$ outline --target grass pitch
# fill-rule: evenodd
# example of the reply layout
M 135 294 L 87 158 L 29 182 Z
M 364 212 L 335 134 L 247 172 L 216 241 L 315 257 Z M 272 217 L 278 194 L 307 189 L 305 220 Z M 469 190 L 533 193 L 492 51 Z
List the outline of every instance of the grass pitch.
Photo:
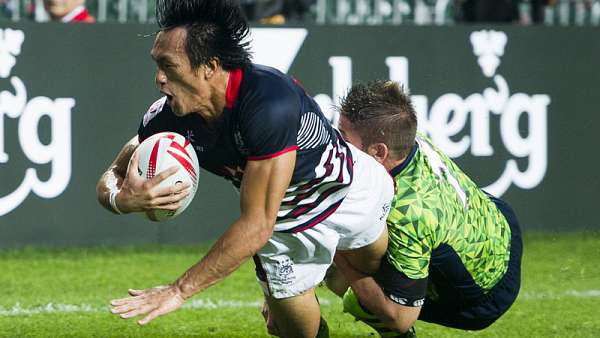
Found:
M 30 248 L 0 252 L 0 337 L 268 337 L 260 313 L 261 293 L 255 281 L 253 263 L 249 262 L 222 283 L 191 299 L 184 309 L 158 319 L 141 328 L 132 320 L 123 320 L 108 313 L 108 300 L 125 296 L 127 288 L 146 288 L 170 282 L 202 256 L 208 246 L 149 246 L 126 248 L 54 249 L 40 249 Z M 498 322 L 482 332 L 465 332 L 419 322 L 416 326 L 418 337 L 600 337 L 600 233 L 577 233 L 573 234 L 529 234 L 525 235 L 522 290 L 516 303 Z M 369 328 L 341 312 L 341 301 L 323 287 L 319 292 L 323 314 L 329 324 L 332 337 L 377 337 Z

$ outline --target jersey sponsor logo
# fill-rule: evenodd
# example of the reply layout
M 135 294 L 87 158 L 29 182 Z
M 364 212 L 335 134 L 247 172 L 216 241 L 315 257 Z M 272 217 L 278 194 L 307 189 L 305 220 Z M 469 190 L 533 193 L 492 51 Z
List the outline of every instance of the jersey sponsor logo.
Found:
M 411 304 L 415 307 L 420 307 L 424 305 L 425 299 L 419 299 L 417 300 L 416 300 Z
M 385 219 L 387 219 L 387 217 L 390 211 L 391 205 L 391 203 L 387 202 L 389 203 L 385 203 L 382 207 L 381 212 L 379 219 L 381 221 Z
M 151 120 L 158 115 L 159 112 L 161 112 L 166 102 L 167 97 L 166 96 L 161 98 L 156 101 L 149 107 L 148 111 L 144 114 L 143 119 L 143 126 L 146 127 Z
M 237 150 L 244 156 L 245 156 L 249 155 L 249 151 L 245 143 L 241 134 L 241 131 L 237 130 L 234 133 L 234 140 L 236 147 Z
M 204 146 L 199 145 L 195 145 L 196 142 L 195 137 L 194 131 L 189 129 L 185 131 L 185 138 L 193 145 L 194 149 L 198 152 L 204 152 L 205 150 Z
M 444 94 L 434 100 L 424 95 L 412 95 L 413 104 L 417 112 L 420 132 L 428 135 L 443 152 L 453 158 L 461 157 L 467 154 L 479 158 L 488 158 L 504 151 L 510 156 L 484 189 L 496 196 L 502 196 L 513 184 L 522 189 L 533 189 L 542 182 L 546 174 L 548 162 L 547 155 L 548 138 L 547 133 L 548 108 L 551 102 L 550 96 L 546 94 L 528 94 L 520 92 L 511 94 L 508 80 L 498 70 L 509 43 L 508 37 L 503 31 L 481 30 L 472 32 L 465 41 L 464 48 L 471 48 L 484 77 L 491 81 L 491 86 L 465 97 L 455 93 Z M 333 108 L 340 105 L 340 97 L 344 97 L 352 83 L 352 59 L 347 56 L 334 56 L 327 59 L 332 71 L 333 82 L 332 95 L 318 93 L 314 98 L 329 121 L 336 125 L 340 114 Z M 390 56 L 384 59 L 389 72 L 389 78 L 404 85 L 405 89 L 409 89 L 409 59 L 402 56 Z M 492 132 L 499 133 L 499 138 L 502 144 L 492 144 Z M 520 162 L 517 166 L 517 159 L 528 162 L 525 168 Z M 519 128 L 521 121 L 526 121 L 527 128 Z M 497 125 L 498 131 L 491 128 Z M 471 134 L 463 135 L 468 130 Z
M 294 271 L 294 265 L 293 261 L 289 258 L 285 258 L 276 264 L 275 269 L 275 280 L 279 283 L 284 285 L 288 285 L 293 283 L 296 278 Z
M 5 117 L 18 120 L 17 134 L 20 147 L 26 158 L 31 162 L 32 166 L 24 170 L 24 176 L 19 184 L 14 185 L 3 182 L 0 192 L 0 216 L 7 214 L 16 208 L 26 199 L 30 192 L 34 192 L 37 196 L 47 199 L 54 198 L 62 194 L 69 184 L 71 176 L 71 110 L 75 105 L 75 98 L 61 98 L 53 99 L 43 96 L 34 97 L 28 100 L 27 95 L 27 89 L 23 81 L 17 76 L 10 76 L 17 57 L 21 52 L 21 46 L 25 39 L 25 35 L 22 31 L 10 29 L 0 29 L 0 79 L 9 78 L 12 90 L 4 90 L 0 92 L 0 164 L 10 164 L 11 154 L 7 153 L 4 148 L 5 136 Z M 42 141 L 38 132 L 40 121 L 44 116 L 50 120 L 50 141 Z M 41 180 L 34 165 L 46 165 L 50 164 L 49 178 L 45 181 Z M 13 190 L 8 192 L 3 189 Z
M 420 307 L 424 305 L 425 299 L 423 298 L 412 301 L 410 301 L 406 298 L 393 295 L 394 294 L 389 294 L 389 298 L 393 301 L 401 305 L 416 307 Z
M 408 300 L 406 298 L 400 297 L 390 294 L 389 297 L 392 300 L 397 303 L 401 305 L 406 305 L 408 304 Z

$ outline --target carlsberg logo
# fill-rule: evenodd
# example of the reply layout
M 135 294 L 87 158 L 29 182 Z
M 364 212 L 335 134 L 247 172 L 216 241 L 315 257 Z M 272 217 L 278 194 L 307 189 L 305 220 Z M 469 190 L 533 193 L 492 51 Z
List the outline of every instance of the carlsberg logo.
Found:
M 21 148 L 26 157 L 34 164 L 43 165 L 50 163 L 51 168 L 49 178 L 45 181 L 39 180 L 36 168 L 28 168 L 24 171 L 22 181 L 12 192 L 0 197 L 0 216 L 5 215 L 19 206 L 25 199 L 31 191 L 43 198 L 53 198 L 58 196 L 67 188 L 71 175 L 71 111 L 76 101 L 72 98 L 62 98 L 52 99 L 42 96 L 34 97 L 28 100 L 26 86 L 18 76 L 11 76 L 10 81 L 13 91 L 0 91 L 0 170 L 5 166 L 10 164 L 11 155 L 5 151 L 5 129 L 4 124 L 5 118 L 18 119 L 18 140 Z M 21 46 L 25 38 L 24 34 L 21 30 L 0 29 L 0 79 L 5 79 L 9 77 L 13 67 L 16 63 L 16 57 L 21 53 Z M 47 144 L 43 144 L 38 135 L 38 125 L 42 116 L 47 116 L 51 122 L 51 141 Z
M 499 119 L 501 140 L 505 149 L 515 158 L 527 158 L 527 168 L 520 170 L 515 159 L 507 159 L 500 177 L 483 189 L 496 196 L 502 196 L 512 184 L 523 189 L 532 189 L 541 183 L 547 170 L 547 112 L 551 100 L 548 95 L 540 94 L 511 93 L 508 81 L 497 70 L 505 51 L 508 40 L 505 33 L 491 30 L 474 31 L 470 37 L 472 49 L 483 75 L 491 80 L 491 86 L 477 93 L 462 97 L 455 93 L 447 93 L 434 100 L 422 95 L 412 95 L 412 100 L 418 115 L 419 131 L 428 135 L 445 153 L 454 158 L 462 156 L 469 151 L 473 156 L 486 157 L 494 155 L 496 148 L 502 145 L 491 145 L 490 140 L 491 119 Z M 346 56 L 335 56 L 328 59 L 333 71 L 333 100 L 328 94 L 319 94 L 314 97 L 332 123 L 337 124 L 338 113 L 330 107 L 339 105 L 339 98 L 345 95 L 352 82 L 352 60 Z M 386 58 L 385 62 L 389 70 L 389 78 L 408 86 L 409 60 L 404 57 L 393 56 Z M 526 119 L 528 130 L 519 131 L 519 119 Z M 470 134 L 457 139 L 457 135 L 466 128 L 470 124 Z

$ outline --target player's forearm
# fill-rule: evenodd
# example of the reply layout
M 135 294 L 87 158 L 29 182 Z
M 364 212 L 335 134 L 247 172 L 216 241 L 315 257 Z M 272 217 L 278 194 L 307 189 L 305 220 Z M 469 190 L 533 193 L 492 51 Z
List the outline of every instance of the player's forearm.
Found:
M 412 319 L 412 315 L 403 312 L 400 306 L 390 301 L 376 281 L 371 277 L 366 276 L 354 281 L 351 286 L 357 297 L 362 305 L 376 316 L 389 328 L 401 332 L 407 332 L 413 324 L 416 318 Z
M 110 196 L 111 192 L 116 192 L 122 184 L 124 177 L 119 175 L 118 171 L 111 167 L 102 175 L 96 186 L 97 198 L 100 204 L 106 209 L 114 213 L 117 213 L 111 205 L 110 202 Z
M 394 314 L 394 309 L 389 306 L 387 298 L 380 287 L 372 277 L 364 275 L 363 278 L 357 279 L 350 284 L 360 302 L 364 307 L 378 317 L 385 323 L 393 321 L 395 313 Z
M 241 264 L 254 255 L 258 250 L 264 246 L 273 233 L 273 225 L 266 221 L 253 222 L 240 219 L 232 224 L 229 228 L 217 241 L 212 247 L 203 259 L 183 274 L 175 283 L 181 291 L 184 298 L 186 299 L 216 283 L 223 279 L 238 268 Z
M 96 186 L 97 198 L 99 202 L 103 207 L 112 212 L 118 213 L 110 203 L 110 194 L 119 190 L 127 173 L 127 169 L 131 158 L 136 149 L 139 144 L 137 136 L 135 136 L 127 142 L 123 147 L 109 167 L 100 178 Z
M 355 269 L 349 264 L 344 256 L 338 253 L 334 259 L 338 268 L 341 270 L 344 276 L 350 283 L 350 285 L 361 305 L 377 317 L 389 328 L 402 332 L 404 332 L 409 329 L 412 322 L 407 328 L 400 314 L 398 306 L 389 300 L 377 282 L 371 277 Z
M 188 298 L 223 279 L 264 246 L 272 235 L 280 205 L 291 179 L 295 162 L 295 152 L 289 152 L 280 156 L 264 160 L 247 162 L 241 186 L 241 194 L 240 201 L 241 217 L 234 223 L 228 229 L 213 246 L 207 255 L 197 264 L 191 268 L 174 283 L 180 288 L 183 298 Z

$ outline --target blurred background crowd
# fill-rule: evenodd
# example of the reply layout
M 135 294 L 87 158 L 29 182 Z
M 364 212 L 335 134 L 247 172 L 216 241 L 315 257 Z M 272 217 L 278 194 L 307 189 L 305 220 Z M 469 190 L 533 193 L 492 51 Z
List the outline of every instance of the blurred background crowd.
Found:
M 546 25 L 591 25 L 596 26 L 600 25 L 600 0 L 239 0 L 247 16 L 251 21 L 264 24 L 295 24 L 300 23 L 366 25 L 390 24 L 443 25 L 458 23 L 509 23 L 525 25 L 539 24 Z M 128 22 L 145 23 L 154 21 L 154 0 L 0 0 L 0 20 L 25 20 L 41 22 L 48 21 L 77 22 Z

